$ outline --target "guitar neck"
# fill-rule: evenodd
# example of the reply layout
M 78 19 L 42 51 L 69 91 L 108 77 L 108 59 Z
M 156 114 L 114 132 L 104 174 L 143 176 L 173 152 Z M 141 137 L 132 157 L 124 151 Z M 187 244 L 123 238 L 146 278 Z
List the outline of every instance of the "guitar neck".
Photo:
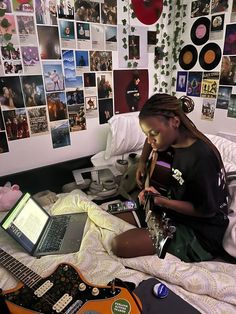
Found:
M 0 249 L 0 264 L 6 268 L 9 271 L 19 280 L 29 287 L 33 287 L 38 281 L 42 279 L 40 276 L 27 267 L 7 253 L 2 249 Z

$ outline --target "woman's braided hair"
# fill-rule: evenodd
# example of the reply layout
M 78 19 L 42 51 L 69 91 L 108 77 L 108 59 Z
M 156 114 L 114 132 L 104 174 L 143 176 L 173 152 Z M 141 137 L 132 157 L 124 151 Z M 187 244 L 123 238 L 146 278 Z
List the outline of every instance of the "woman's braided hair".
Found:
M 208 146 L 212 149 L 220 163 L 221 166 L 224 170 L 224 166 L 221 157 L 220 153 L 210 140 L 201 132 L 197 129 L 193 122 L 187 117 L 186 113 L 192 112 L 194 108 L 194 103 L 192 99 L 187 96 L 183 96 L 178 99 L 177 97 L 166 94 L 159 94 L 157 93 L 150 97 L 146 102 L 141 110 L 139 114 L 139 119 L 141 120 L 148 117 L 155 116 L 163 116 L 167 118 L 167 119 L 176 116 L 178 116 L 180 120 L 180 129 L 185 132 L 188 132 L 191 137 L 203 140 Z

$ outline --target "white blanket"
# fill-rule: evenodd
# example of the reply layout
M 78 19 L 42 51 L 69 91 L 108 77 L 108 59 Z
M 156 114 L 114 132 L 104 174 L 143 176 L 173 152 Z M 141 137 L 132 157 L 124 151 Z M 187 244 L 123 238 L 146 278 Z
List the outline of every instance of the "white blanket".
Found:
M 163 261 L 156 256 L 148 256 L 136 258 L 124 259 L 118 258 L 111 253 L 111 241 L 115 234 L 117 234 L 134 227 L 120 219 L 107 213 L 94 203 L 88 200 L 86 195 L 78 190 L 76 190 L 67 195 L 62 195 L 56 203 L 51 209 L 51 214 L 58 214 L 72 212 L 88 211 L 89 218 L 86 225 L 83 239 L 80 251 L 76 253 L 58 256 L 47 256 L 37 259 L 26 254 L 4 231 L 0 230 L 0 247 L 2 248 L 43 277 L 49 275 L 56 267 L 61 262 L 69 262 L 76 266 L 90 283 L 95 284 L 106 284 L 115 277 L 117 277 L 123 280 L 131 281 L 138 285 L 141 281 L 150 277 L 156 277 L 166 284 L 172 290 L 194 306 L 202 313 L 225 313 L 230 314 L 236 313 L 236 265 L 218 262 L 185 263 L 168 253 Z M 16 282 L 4 268 L 0 268 L 0 287 L 5 290 L 15 286 Z

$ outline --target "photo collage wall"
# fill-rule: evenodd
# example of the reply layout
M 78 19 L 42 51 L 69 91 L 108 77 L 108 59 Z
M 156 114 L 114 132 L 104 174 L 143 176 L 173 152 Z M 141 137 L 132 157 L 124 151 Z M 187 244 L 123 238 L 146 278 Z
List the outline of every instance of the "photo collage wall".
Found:
M 98 124 L 104 124 L 115 114 L 140 110 L 140 104 L 144 102 L 148 96 L 148 70 L 143 70 L 148 64 L 148 53 L 140 47 L 147 44 L 147 27 L 139 27 L 132 34 L 128 35 L 128 61 L 138 61 L 142 66 L 142 70 L 113 70 L 112 52 L 119 50 L 117 34 L 123 30 L 117 23 L 117 0 L 0 0 L 0 12 L 5 9 L 5 15 L 0 14 L 0 38 L 1 42 L 0 61 L 0 153 L 10 152 L 9 142 L 27 138 L 47 134 L 51 136 L 53 149 L 71 145 L 71 133 L 88 129 L 88 119 L 95 118 Z M 130 101 L 133 105 L 120 105 L 120 97 L 114 93 L 114 75 L 122 80 L 116 80 L 119 92 L 123 93 L 124 101 Z M 11 50 L 4 40 L 4 34 L 10 34 Z M 124 54 L 119 55 L 119 63 L 124 62 Z M 127 62 L 122 66 L 127 68 Z
M 106 123 L 113 114 L 113 100 L 112 51 L 117 49 L 117 0 L 106 0 L 102 3 L 93 1 L 51 0 L 30 0 L 26 1 L 18 0 L 0 0 L 0 9 L 6 9 L 6 14 L 1 19 L 0 34 L 10 33 L 13 49 L 9 50 L 1 36 L 0 95 L 0 134 L 1 152 L 9 152 L 8 141 L 46 134 L 51 134 L 53 148 L 63 147 L 71 144 L 70 133 L 87 129 L 87 118 L 97 118 L 100 124 Z M 7 28 L 2 27 L 2 19 L 7 19 Z
M 194 21 L 191 27 L 190 33 L 191 43 L 182 47 L 179 57 L 179 64 L 183 71 L 177 71 L 176 91 L 185 93 L 191 97 L 199 97 L 203 98 L 202 103 L 201 118 L 207 120 L 213 121 L 216 108 L 220 109 L 227 110 L 227 117 L 236 118 L 236 91 L 233 86 L 236 86 L 236 0 L 232 0 L 232 8 L 230 1 L 226 0 L 221 1 L 213 0 L 203 0 L 201 1 L 192 1 L 191 6 L 191 17 Z M 200 65 L 201 71 L 196 71 L 192 70 L 195 65 Z M 220 64 L 220 71 L 213 70 Z M 229 17 L 229 23 L 226 22 L 226 16 Z

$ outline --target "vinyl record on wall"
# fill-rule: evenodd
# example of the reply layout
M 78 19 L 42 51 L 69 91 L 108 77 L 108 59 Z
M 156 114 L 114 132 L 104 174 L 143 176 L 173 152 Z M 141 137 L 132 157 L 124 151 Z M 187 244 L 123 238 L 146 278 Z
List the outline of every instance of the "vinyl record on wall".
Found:
M 192 42 L 196 45 L 201 45 L 205 44 L 208 40 L 209 39 L 210 25 L 211 22 L 210 21 L 207 17 L 202 17 L 198 19 L 197 19 L 192 26 L 191 31 L 191 38 Z
M 215 43 L 207 43 L 201 50 L 199 56 L 199 62 L 201 66 L 204 70 L 211 70 L 215 68 L 219 63 L 221 59 L 221 48 Z
M 194 67 L 195 63 L 196 65 L 198 55 L 197 50 L 193 45 L 185 45 L 180 52 L 179 59 L 179 63 L 182 69 L 187 70 L 189 70 Z

